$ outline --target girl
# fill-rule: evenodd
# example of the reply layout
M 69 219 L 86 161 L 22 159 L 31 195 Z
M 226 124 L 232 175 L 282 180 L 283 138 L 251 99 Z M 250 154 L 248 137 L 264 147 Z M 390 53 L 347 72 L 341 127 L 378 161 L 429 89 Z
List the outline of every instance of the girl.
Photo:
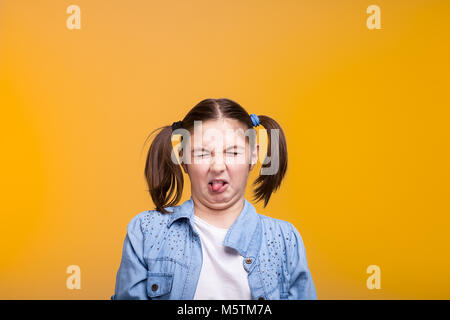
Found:
M 133 218 L 127 228 L 121 263 L 117 274 L 115 292 L 111 299 L 199 299 L 203 300 L 216 299 L 244 300 L 249 299 L 316 299 L 315 287 L 307 263 L 305 248 L 300 234 L 291 223 L 259 214 L 244 196 L 249 173 L 255 166 L 259 149 L 255 139 L 255 127 L 262 125 L 268 132 L 268 147 L 266 159 L 263 163 L 260 174 L 254 183 L 255 201 L 264 200 L 264 208 L 274 191 L 279 188 L 287 168 L 287 148 L 284 134 L 277 122 L 268 116 L 249 114 L 237 103 L 228 99 L 206 99 L 197 104 L 182 120 L 162 128 L 153 141 L 149 149 L 145 169 L 145 174 L 150 194 L 156 206 L 155 210 L 144 211 Z M 189 176 L 191 187 L 191 198 L 177 207 L 181 198 L 184 184 L 182 170 Z M 177 153 L 173 152 L 172 135 L 181 134 L 181 150 Z

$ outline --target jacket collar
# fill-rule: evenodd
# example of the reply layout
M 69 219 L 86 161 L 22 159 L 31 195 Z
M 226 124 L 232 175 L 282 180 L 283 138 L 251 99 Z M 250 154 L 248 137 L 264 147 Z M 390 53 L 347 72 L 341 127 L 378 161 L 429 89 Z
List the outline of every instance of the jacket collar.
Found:
M 261 231 L 260 233 L 261 227 L 260 217 L 251 203 L 244 199 L 244 206 L 239 216 L 238 217 L 229 229 L 223 241 L 223 245 L 230 247 L 238 251 L 242 256 L 255 258 L 260 247 Z M 197 234 L 195 230 L 193 218 L 194 214 L 194 205 L 192 197 L 189 200 L 185 201 L 182 205 L 174 207 L 169 219 L 167 226 L 169 228 L 174 221 L 183 218 L 187 218 L 190 225 L 194 233 Z

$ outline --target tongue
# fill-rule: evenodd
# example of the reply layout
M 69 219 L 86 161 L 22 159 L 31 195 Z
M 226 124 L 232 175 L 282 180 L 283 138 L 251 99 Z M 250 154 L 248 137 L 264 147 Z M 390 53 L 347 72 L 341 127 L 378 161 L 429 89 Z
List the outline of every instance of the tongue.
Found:
M 223 185 L 222 183 L 218 182 L 214 182 L 213 184 L 212 182 L 212 187 L 213 191 L 218 191 Z

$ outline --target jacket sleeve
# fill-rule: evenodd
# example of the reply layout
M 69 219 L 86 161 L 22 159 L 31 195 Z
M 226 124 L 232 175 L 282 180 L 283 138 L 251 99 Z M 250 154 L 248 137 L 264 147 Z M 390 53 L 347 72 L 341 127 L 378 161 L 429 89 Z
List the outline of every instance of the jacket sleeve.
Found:
M 289 235 L 290 241 L 289 268 L 290 271 L 289 292 L 288 300 L 313 300 L 317 299 L 315 287 L 308 267 L 305 248 L 300 234 L 296 228 L 289 222 L 291 228 L 290 237 Z
M 141 227 L 139 214 L 130 221 L 127 227 L 127 233 L 124 241 L 121 262 L 116 278 L 115 293 L 111 298 L 113 300 L 147 300 L 149 299 L 146 292 L 147 266 L 143 258 L 144 246 L 144 236 Z

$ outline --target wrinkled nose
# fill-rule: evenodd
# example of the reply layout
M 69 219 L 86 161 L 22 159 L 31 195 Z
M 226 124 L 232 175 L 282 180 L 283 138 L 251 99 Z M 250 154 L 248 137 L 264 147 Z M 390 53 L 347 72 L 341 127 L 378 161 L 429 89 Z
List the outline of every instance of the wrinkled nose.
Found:
M 211 162 L 211 166 L 210 167 L 211 171 L 218 172 L 224 171 L 226 168 L 226 167 L 223 155 L 219 154 L 216 154 L 213 158 Z

